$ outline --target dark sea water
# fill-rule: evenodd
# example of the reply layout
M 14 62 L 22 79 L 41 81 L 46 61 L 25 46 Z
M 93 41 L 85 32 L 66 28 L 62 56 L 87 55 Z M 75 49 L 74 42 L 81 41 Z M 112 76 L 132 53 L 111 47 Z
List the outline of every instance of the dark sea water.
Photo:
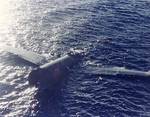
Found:
M 146 71 L 150 70 L 150 0 L 6 0 L 1 2 L 0 3 L 0 117 L 150 117 L 150 79 L 142 77 L 114 76 L 103 76 L 92 74 L 91 70 L 95 69 L 95 70 L 102 66 L 115 66 L 128 68 L 137 70 Z M 50 60 L 58 55 L 63 55 L 68 52 L 70 48 L 77 48 L 86 50 L 87 56 L 69 73 L 66 81 L 60 90 L 54 94 L 48 91 L 43 91 L 39 92 L 38 89 L 29 86 L 27 81 L 28 75 L 32 69 L 32 66 L 27 65 L 18 61 L 16 57 L 3 51 L 3 45 L 8 45 L 22 48 L 36 52 L 45 56 L 47 60 Z

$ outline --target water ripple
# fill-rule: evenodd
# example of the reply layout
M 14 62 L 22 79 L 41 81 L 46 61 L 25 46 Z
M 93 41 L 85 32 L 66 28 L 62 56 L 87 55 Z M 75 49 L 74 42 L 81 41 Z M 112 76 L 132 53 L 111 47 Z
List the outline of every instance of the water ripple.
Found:
M 149 79 L 124 76 L 101 76 L 92 74 L 91 70 L 97 67 L 106 66 L 117 66 L 146 71 L 150 69 L 150 56 L 149 52 L 150 43 L 149 39 L 150 35 L 150 2 L 147 0 L 125 0 L 127 1 L 119 0 L 110 1 L 106 0 L 75 0 L 54 0 L 35 0 L 34 2 L 30 0 L 11 1 L 7 0 L 10 5 L 10 21 L 3 26 L 0 20 L 0 30 L 0 60 L 1 58 L 0 67 L 0 90 L 0 115 L 12 117 L 27 116 L 35 116 L 39 117 L 48 116 L 56 117 L 60 116 L 65 117 L 73 117 L 77 116 L 88 117 L 102 117 L 115 116 L 117 117 L 136 116 L 148 117 L 150 114 L 150 92 Z M 45 55 L 48 60 L 61 54 L 65 54 L 70 48 L 75 47 L 88 50 L 87 55 L 81 63 L 72 70 L 62 89 L 54 95 L 48 91 L 38 92 L 37 89 L 29 87 L 27 80 L 28 75 L 32 68 L 30 66 L 19 63 L 18 59 L 14 56 L 6 53 L 2 51 L 5 44 L 24 48 Z M 92 69 L 85 69 L 90 66 Z

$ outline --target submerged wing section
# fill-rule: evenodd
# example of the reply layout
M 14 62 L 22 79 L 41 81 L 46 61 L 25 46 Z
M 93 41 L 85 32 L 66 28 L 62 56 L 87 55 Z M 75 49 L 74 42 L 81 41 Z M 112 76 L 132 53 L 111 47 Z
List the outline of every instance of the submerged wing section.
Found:
M 19 48 L 9 47 L 10 46 L 5 46 L 5 51 L 6 51 L 10 53 L 12 53 L 27 61 L 31 63 L 36 65 L 40 65 L 45 61 L 47 61 L 44 59 L 46 58 L 36 53 L 29 51 Z
M 135 70 L 127 69 L 123 67 L 102 67 L 100 68 L 90 68 L 90 73 L 96 74 L 99 75 L 126 75 L 137 76 L 150 77 L 150 71 L 141 71 Z

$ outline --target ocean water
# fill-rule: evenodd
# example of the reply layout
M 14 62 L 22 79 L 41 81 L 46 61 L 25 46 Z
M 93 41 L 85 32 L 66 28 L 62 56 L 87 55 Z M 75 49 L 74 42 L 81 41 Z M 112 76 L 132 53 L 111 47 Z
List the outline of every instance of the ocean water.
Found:
M 0 117 L 150 117 L 150 79 L 142 77 L 116 76 L 103 76 L 92 74 L 91 70 L 104 66 L 115 66 L 144 71 L 150 70 L 150 0 L 66 0 L 7 0 L 3 1 L 0 1 Z M 33 67 L 18 60 L 16 56 L 7 53 L 3 51 L 4 45 L 8 45 L 22 48 L 36 52 L 43 55 L 48 60 L 59 55 L 63 55 L 68 52 L 70 48 L 75 48 L 84 49 L 87 54 L 82 61 L 71 70 L 62 87 L 58 92 L 54 93 L 48 91 L 38 91 L 38 89 L 34 87 L 30 87 L 28 83 L 28 75 L 31 71 Z

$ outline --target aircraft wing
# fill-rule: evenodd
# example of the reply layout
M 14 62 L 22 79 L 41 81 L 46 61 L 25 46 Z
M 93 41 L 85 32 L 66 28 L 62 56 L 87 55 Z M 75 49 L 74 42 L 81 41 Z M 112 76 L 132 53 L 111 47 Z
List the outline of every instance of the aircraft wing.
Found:
M 141 71 L 137 70 L 127 69 L 123 67 L 95 67 L 97 68 L 92 68 L 88 69 L 91 71 L 89 72 L 97 75 L 128 75 L 131 76 L 129 75 L 133 76 L 137 76 L 150 77 L 150 71 Z
M 27 61 L 32 63 L 33 64 L 37 65 L 41 65 L 45 60 L 46 62 L 45 57 L 42 56 L 34 52 L 28 51 L 20 48 L 16 48 L 8 46 L 6 46 L 5 48 L 5 52 L 6 51 L 10 53 L 12 53 Z

